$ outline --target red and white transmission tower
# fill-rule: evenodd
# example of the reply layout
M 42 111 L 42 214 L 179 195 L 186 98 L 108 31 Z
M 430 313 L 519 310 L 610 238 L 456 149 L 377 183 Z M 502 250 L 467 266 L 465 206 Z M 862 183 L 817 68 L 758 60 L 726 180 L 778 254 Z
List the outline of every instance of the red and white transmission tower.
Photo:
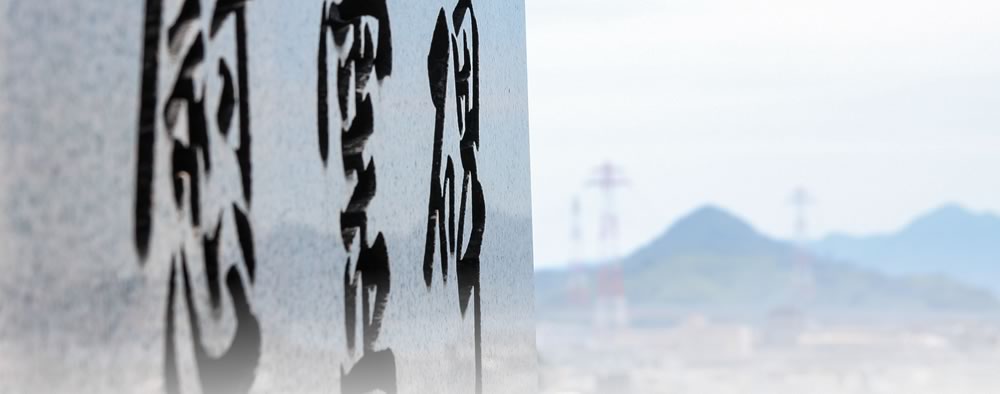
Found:
M 789 198 L 789 203 L 795 211 L 795 235 L 796 263 L 795 282 L 796 293 L 792 302 L 801 304 L 810 302 L 815 295 L 815 281 L 810 256 L 807 250 L 807 219 L 806 208 L 814 202 L 811 195 L 802 187 L 796 187 Z M 799 305 L 805 307 L 807 305 Z
M 620 223 L 615 204 L 615 191 L 629 184 L 622 170 L 611 162 L 607 162 L 595 169 L 593 177 L 587 181 L 587 185 L 598 189 L 603 195 L 605 206 L 599 224 L 599 238 L 604 264 L 600 270 L 598 282 L 598 293 L 595 308 L 595 323 L 600 327 L 612 327 L 623 328 L 628 325 L 628 313 L 626 300 L 622 265 L 619 247 Z
M 588 306 L 591 300 L 591 293 L 589 276 L 584 261 L 583 251 L 584 247 L 583 233 L 581 227 L 581 209 L 580 196 L 574 196 L 571 208 L 570 245 L 571 250 L 569 251 L 571 271 L 571 282 L 569 288 L 570 294 L 570 298 L 574 304 L 579 307 L 584 307 Z

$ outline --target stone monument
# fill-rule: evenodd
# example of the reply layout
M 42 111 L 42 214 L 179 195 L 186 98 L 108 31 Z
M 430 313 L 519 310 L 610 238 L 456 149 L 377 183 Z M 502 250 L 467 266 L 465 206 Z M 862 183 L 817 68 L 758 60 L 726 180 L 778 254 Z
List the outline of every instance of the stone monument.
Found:
M 0 0 L 0 393 L 527 393 L 536 390 L 524 11 L 522 0 L 150 0 L 126 2 L 33 0 Z

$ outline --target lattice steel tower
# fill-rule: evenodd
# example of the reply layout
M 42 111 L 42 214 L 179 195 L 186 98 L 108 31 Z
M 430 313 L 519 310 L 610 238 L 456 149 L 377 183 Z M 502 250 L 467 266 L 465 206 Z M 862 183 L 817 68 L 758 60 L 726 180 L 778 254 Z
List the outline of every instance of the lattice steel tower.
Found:
M 595 169 L 593 176 L 588 181 L 588 186 L 596 188 L 601 192 L 605 205 L 599 223 L 599 242 L 603 263 L 599 273 L 597 298 L 595 308 L 595 323 L 600 327 L 608 327 L 623 328 L 628 325 L 628 314 L 619 241 L 620 231 L 620 223 L 615 204 L 615 191 L 629 185 L 622 170 L 611 162 L 607 162 Z

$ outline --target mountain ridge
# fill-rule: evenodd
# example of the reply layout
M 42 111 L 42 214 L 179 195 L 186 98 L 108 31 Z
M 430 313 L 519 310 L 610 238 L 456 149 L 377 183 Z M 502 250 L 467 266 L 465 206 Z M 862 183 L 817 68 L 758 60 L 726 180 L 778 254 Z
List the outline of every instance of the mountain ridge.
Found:
M 858 311 L 991 310 L 1000 311 L 1000 305 L 990 293 L 938 275 L 918 275 L 895 277 L 866 268 L 817 257 L 790 243 L 769 238 L 735 215 L 716 206 L 704 206 L 678 220 L 657 237 L 625 258 L 623 271 L 627 297 L 631 304 L 642 306 L 713 308 L 764 311 L 797 303 L 820 309 Z M 540 304 L 566 304 L 573 276 L 588 275 L 590 283 L 596 283 L 601 266 L 571 269 L 542 270 L 537 273 L 536 290 Z
M 809 244 L 809 249 L 816 254 L 832 260 L 846 262 L 892 275 L 925 274 L 942 274 L 972 285 L 989 289 L 996 294 L 1000 294 L 1000 217 L 992 213 L 972 211 L 953 203 L 944 205 L 919 216 L 895 232 L 866 236 L 835 234 Z

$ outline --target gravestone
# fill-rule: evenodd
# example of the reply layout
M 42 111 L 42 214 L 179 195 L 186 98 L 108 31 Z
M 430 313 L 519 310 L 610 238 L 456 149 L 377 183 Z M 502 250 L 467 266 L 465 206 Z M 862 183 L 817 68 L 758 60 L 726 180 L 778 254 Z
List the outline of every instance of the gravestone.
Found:
M 152 0 L 123 2 L 32 0 L 0 0 L 0 392 L 9 393 L 338 393 L 524 393 L 536 390 L 524 9 L 522 1 L 452 0 Z

